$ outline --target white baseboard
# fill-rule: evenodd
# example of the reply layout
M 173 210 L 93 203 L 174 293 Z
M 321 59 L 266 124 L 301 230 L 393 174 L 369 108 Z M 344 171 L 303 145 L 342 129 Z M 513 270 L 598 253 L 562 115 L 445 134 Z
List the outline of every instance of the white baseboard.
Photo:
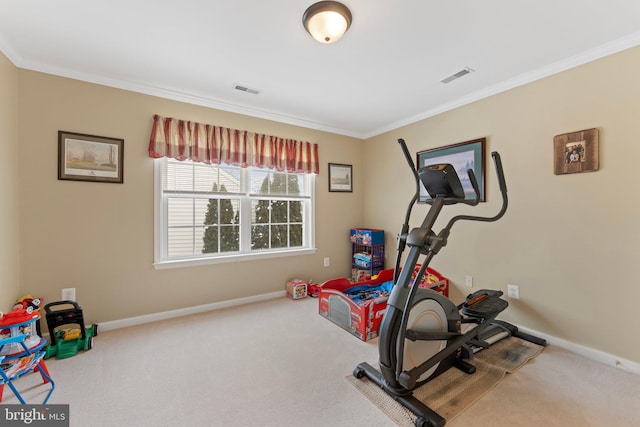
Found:
M 550 344 L 580 355 L 588 359 L 635 374 L 640 375 L 640 364 L 629 360 L 624 359 L 608 353 L 578 344 L 523 327 L 518 326 L 519 329 L 526 333 L 545 339 Z
M 168 311 L 133 317 L 118 320 L 103 322 L 99 324 L 100 331 L 106 331 L 145 324 L 184 316 L 222 309 L 252 303 L 273 299 L 285 296 L 286 290 L 271 293 L 242 298 L 190 307 Z

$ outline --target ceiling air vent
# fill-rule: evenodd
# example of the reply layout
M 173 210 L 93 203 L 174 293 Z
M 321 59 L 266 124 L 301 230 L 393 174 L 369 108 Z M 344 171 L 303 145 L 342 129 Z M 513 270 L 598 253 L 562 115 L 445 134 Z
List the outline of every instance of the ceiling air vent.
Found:
M 248 87 L 236 84 L 234 87 L 234 89 L 245 92 L 255 95 L 258 95 L 261 91 L 257 89 L 249 88 Z
M 440 82 L 446 84 L 451 82 L 452 81 L 464 76 L 474 71 L 474 70 L 468 67 L 465 67 L 465 68 L 449 76 L 442 80 Z

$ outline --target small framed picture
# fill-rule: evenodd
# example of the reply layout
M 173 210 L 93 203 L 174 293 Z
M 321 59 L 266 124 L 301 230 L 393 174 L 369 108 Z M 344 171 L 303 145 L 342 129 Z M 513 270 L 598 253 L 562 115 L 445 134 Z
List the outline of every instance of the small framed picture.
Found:
M 352 173 L 352 165 L 343 164 L 329 163 L 329 179 L 328 183 L 330 192 L 353 192 Z
M 120 139 L 62 131 L 58 131 L 58 180 L 69 180 L 114 183 L 123 183 L 123 168 L 124 140 Z
M 599 132 L 597 128 L 590 129 L 558 135 L 554 136 L 554 174 L 557 175 L 577 173 L 593 171 L 597 171 L 599 167 Z

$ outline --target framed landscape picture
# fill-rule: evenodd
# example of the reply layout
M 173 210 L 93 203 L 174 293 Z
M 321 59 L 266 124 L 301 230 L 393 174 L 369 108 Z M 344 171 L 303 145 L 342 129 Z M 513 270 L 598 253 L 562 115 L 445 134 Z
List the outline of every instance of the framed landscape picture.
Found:
M 329 163 L 329 192 L 353 192 L 352 173 L 352 165 Z
M 114 183 L 123 183 L 123 168 L 124 140 L 120 139 L 62 131 L 58 131 L 58 180 L 69 180 Z

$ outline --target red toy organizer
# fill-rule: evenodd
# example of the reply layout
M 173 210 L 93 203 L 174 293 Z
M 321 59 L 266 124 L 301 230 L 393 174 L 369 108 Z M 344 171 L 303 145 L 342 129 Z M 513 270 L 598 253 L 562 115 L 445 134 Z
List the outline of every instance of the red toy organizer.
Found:
M 8 385 L 22 405 L 26 403 L 13 383 L 15 379 L 32 372 L 40 372 L 44 383 L 50 383 L 51 387 L 42 404 L 46 404 L 54 389 L 55 385 L 50 375 L 43 359 L 45 353 L 42 349 L 48 343 L 45 339 L 40 337 L 37 333 L 36 323 L 40 317 L 39 313 L 34 312 L 30 313 L 23 309 L 17 309 L 4 315 L 0 320 L 0 363 L 2 367 L 0 374 L 0 403 L 1 403 L 5 384 Z

